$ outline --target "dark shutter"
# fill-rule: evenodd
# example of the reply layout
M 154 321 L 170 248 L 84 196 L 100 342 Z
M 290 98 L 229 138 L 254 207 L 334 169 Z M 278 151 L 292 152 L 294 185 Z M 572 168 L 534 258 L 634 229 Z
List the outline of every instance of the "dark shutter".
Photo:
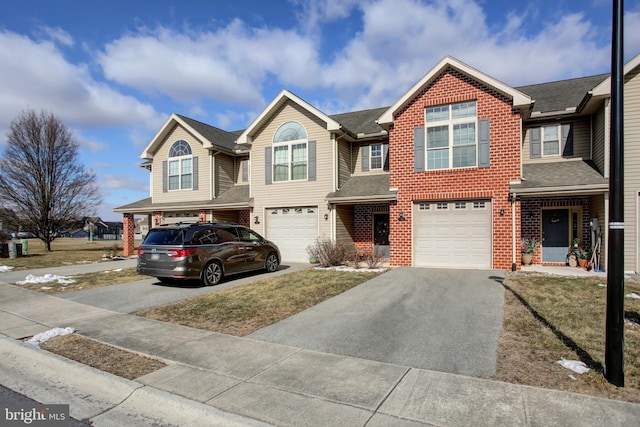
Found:
M 192 174 L 192 186 L 193 190 L 198 190 L 198 156 L 194 156 L 192 159 L 192 165 L 193 169 Z
M 270 147 L 266 147 L 265 150 L 265 184 L 272 184 L 272 148 Z
M 383 170 L 385 171 L 389 171 L 389 161 L 388 157 L 389 153 L 389 148 L 388 144 L 383 144 Z
M 425 169 L 425 138 L 424 127 L 414 127 L 414 172 L 423 172 Z
M 316 141 L 308 141 L 308 181 L 316 181 Z
M 530 137 L 530 158 L 541 158 L 541 127 L 534 127 L 529 129 Z
M 168 162 L 163 160 L 162 165 L 162 170 L 163 178 L 162 176 L 163 188 L 163 192 L 167 192 L 168 190 Z
M 368 146 L 362 146 L 361 149 L 361 168 L 363 172 L 369 171 L 369 161 L 370 147 Z
M 490 167 L 490 119 L 479 119 L 478 122 L 479 131 L 478 134 L 478 168 L 486 168 Z
M 562 124 L 561 127 L 561 138 L 562 136 L 561 145 L 561 153 L 563 157 L 568 157 L 573 155 L 573 128 L 572 124 Z

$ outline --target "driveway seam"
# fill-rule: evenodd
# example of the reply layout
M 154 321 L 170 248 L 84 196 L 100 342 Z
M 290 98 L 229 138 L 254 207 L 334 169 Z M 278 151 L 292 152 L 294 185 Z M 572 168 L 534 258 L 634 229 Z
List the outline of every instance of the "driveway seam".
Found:
M 378 412 L 381 407 L 395 390 L 411 370 L 412 368 L 408 367 L 407 368 L 404 373 L 385 395 L 381 400 L 377 407 L 374 410 L 370 418 L 366 421 L 364 425 L 365 427 Z

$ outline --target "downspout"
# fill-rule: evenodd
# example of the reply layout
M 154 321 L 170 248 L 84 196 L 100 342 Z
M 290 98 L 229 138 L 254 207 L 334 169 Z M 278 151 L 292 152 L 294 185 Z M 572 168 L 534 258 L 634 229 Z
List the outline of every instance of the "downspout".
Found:
M 516 209 L 515 205 L 516 197 L 516 193 L 510 193 L 510 199 L 512 214 L 512 271 L 515 272 L 517 268 L 516 257 Z

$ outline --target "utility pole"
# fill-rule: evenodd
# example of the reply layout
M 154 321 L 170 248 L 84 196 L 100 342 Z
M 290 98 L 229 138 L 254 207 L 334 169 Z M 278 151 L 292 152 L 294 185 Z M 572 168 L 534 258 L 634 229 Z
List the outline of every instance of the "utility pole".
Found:
M 608 250 L 606 318 L 605 371 L 605 376 L 608 381 L 618 387 L 624 387 L 624 209 L 623 138 L 623 93 L 624 83 L 623 60 L 623 0 L 613 0 L 612 60 L 611 65 L 611 127 L 609 199 L 609 221 Z

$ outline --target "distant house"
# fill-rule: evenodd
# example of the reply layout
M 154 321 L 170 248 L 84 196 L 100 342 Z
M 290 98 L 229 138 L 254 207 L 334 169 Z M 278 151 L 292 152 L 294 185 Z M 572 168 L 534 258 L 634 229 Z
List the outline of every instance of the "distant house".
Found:
M 120 240 L 122 237 L 123 223 L 119 222 L 104 221 L 99 217 L 84 217 L 77 222 L 74 226 L 62 233 L 64 237 L 79 238 L 90 238 L 93 234 L 93 239 L 100 240 Z
M 149 231 L 148 217 L 146 217 L 138 219 L 135 223 L 134 234 L 136 240 L 144 240 Z

